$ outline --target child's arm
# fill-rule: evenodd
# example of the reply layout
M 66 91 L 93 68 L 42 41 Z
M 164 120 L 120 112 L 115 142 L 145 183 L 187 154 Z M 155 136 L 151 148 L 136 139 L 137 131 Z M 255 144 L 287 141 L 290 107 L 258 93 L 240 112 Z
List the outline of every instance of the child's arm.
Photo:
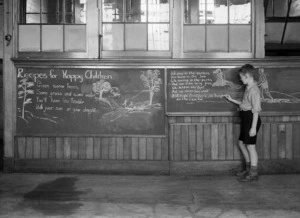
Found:
M 252 124 L 249 134 L 251 137 L 256 135 L 257 134 L 256 129 L 258 118 L 258 114 L 256 111 L 254 114 L 253 112 L 253 117 Z
M 229 101 L 238 105 L 242 104 L 241 103 L 240 101 L 234 99 L 229 95 L 225 95 L 222 97 L 224 97 Z

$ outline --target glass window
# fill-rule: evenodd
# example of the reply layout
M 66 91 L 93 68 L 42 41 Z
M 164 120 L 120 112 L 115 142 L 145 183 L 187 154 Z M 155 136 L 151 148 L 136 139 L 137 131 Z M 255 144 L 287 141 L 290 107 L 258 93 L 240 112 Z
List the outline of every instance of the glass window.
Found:
M 170 7 L 169 0 L 102 0 L 102 31 L 103 35 L 102 46 L 103 51 L 170 51 L 169 41 L 170 35 L 169 33 L 170 29 Z

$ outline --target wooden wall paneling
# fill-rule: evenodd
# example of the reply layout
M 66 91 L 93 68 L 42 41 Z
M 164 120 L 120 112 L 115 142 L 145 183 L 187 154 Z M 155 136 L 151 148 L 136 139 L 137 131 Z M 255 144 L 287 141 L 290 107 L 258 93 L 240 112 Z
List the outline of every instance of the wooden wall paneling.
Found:
M 93 159 L 98 160 L 102 159 L 101 158 L 101 139 L 100 137 L 96 137 L 92 140 L 94 140 L 93 145 L 94 145 L 93 148 L 94 148 L 93 155 Z
M 195 161 L 196 159 L 196 126 L 194 125 L 190 125 L 189 127 L 188 125 L 188 130 L 189 138 L 188 136 L 189 152 L 189 160 L 191 161 Z
M 109 160 L 116 160 L 117 155 L 116 154 L 116 138 L 112 137 L 110 137 L 108 143 L 109 141 Z
M 214 118 L 213 116 L 213 121 L 214 123 L 218 123 L 222 122 L 222 118 L 219 116 L 215 116 Z
M 212 159 L 211 154 L 211 125 L 204 125 L 204 160 L 210 160 Z
M 176 123 L 184 123 L 185 121 L 185 117 L 179 116 L 177 117 L 176 118 Z
M 286 126 L 286 141 L 285 139 L 286 143 L 286 158 L 288 159 L 292 159 L 293 157 L 293 143 L 292 145 L 293 141 L 293 124 L 289 123 L 287 123 Z
M 132 150 L 131 156 L 132 154 L 132 160 L 138 160 L 139 158 L 139 138 L 132 138 L 132 147 L 131 152 Z
M 41 157 L 41 141 L 40 137 L 34 137 L 33 140 L 33 158 L 36 159 L 40 159 Z
M 185 125 L 181 126 L 181 160 L 187 161 L 188 159 L 189 161 L 189 138 L 188 125 Z
M 267 122 L 273 123 L 275 121 L 275 117 L 271 116 L 269 116 L 265 119 L 267 119 Z
M 124 149 L 123 138 L 119 137 L 117 137 L 116 140 L 116 150 L 117 160 L 123 160 L 124 158 Z
M 214 124 L 212 125 L 211 126 L 211 156 L 212 160 L 218 160 L 218 154 L 219 156 L 218 151 L 219 145 L 219 137 L 218 124 Z
M 79 147 L 78 138 L 76 137 L 72 137 L 71 140 L 71 159 L 75 160 L 79 158 Z
M 174 143 L 175 141 L 174 136 L 175 138 L 174 129 L 174 125 L 169 125 L 169 159 L 170 161 L 174 160 L 174 148 L 175 144 Z
M 86 158 L 86 138 L 84 137 L 80 137 L 78 140 L 78 148 L 79 148 L 78 150 L 79 154 L 78 156 L 80 160 L 85 160 Z
M 263 157 L 263 129 L 262 131 L 263 127 L 264 124 L 261 125 L 263 126 L 261 126 L 259 131 L 257 133 L 257 137 L 256 148 L 259 160 L 260 159 L 264 158 Z
M 146 160 L 147 156 L 147 145 L 146 138 L 139 138 L 139 160 Z
M 123 148 L 123 156 L 124 160 L 129 160 L 131 159 L 131 155 L 132 151 L 131 152 L 132 144 L 132 138 L 130 137 L 125 137 L 123 143 L 124 143 Z
M 64 140 L 63 144 L 64 154 L 64 159 L 68 159 L 67 160 L 71 159 L 71 138 L 67 137 L 66 137 L 62 140 Z
M 286 125 L 284 124 L 279 124 L 278 127 L 278 155 L 279 159 L 284 159 L 286 156 Z
M 229 123 L 230 121 L 229 117 L 227 116 L 222 116 L 221 118 L 221 122 L 224 123 Z
M 154 141 L 154 148 L 153 155 L 154 155 L 153 159 L 156 160 L 162 160 L 162 138 L 155 138 L 153 139 Z
M 86 159 L 93 159 L 94 155 L 94 142 L 93 137 L 87 137 L 86 140 Z
M 64 147 L 63 138 L 59 137 L 56 137 L 56 159 L 63 159 L 64 157 Z
M 187 116 L 185 117 L 184 118 L 184 123 L 191 123 L 192 121 L 192 117 Z
M 199 118 L 199 123 L 206 123 L 207 121 L 206 117 L 204 116 L 200 117 Z
M 194 116 L 191 118 L 191 122 L 194 123 L 199 123 L 199 117 Z
M 298 123 L 293 125 L 293 158 L 300 158 L 300 123 L 299 125 Z
M 52 137 L 50 137 L 48 141 L 49 149 L 49 159 L 55 159 L 56 157 L 56 138 Z
M 161 148 L 162 153 L 162 155 L 161 153 L 162 159 L 163 161 L 170 160 L 171 154 L 170 156 L 169 150 L 169 146 L 168 139 L 166 138 L 161 138 L 161 144 L 162 150 Z
M 26 155 L 25 156 L 26 144 L 26 138 L 24 137 L 18 137 L 17 140 L 17 147 L 16 151 L 17 153 L 16 157 L 21 159 L 25 159 Z
M 49 153 L 48 138 L 46 137 L 42 137 L 41 140 L 41 158 L 44 159 L 48 159 L 49 157 Z
M 146 151 L 147 149 L 146 159 L 149 160 L 153 160 L 154 158 L 154 143 L 153 138 L 149 137 L 145 140 L 147 140 L 147 146 Z
M 218 151 L 218 159 L 221 160 L 225 160 L 226 158 L 226 141 L 227 143 L 226 137 L 227 139 L 226 134 L 226 125 L 222 123 L 218 125 L 219 130 L 218 139 L 219 144 Z
M 285 122 L 289 122 L 290 121 L 290 117 L 288 116 L 282 116 L 282 121 Z
M 204 143 L 203 130 L 204 132 L 203 128 L 203 125 L 196 125 L 196 160 L 203 160 L 204 158 Z
M 238 145 L 239 141 L 240 129 L 240 125 L 238 124 L 234 124 L 233 127 L 233 142 L 234 140 L 233 147 L 233 154 L 234 160 L 238 160 L 242 159 L 242 155 Z
M 277 159 L 278 157 L 278 140 L 277 129 L 277 125 L 276 123 L 272 123 L 271 126 L 271 159 Z
M 32 159 L 33 157 L 33 137 L 26 137 L 26 148 L 25 153 L 26 159 Z
M 177 125 L 175 125 L 174 128 L 174 138 L 173 136 L 174 142 L 174 160 L 176 161 L 181 160 L 181 126 Z
M 101 138 L 101 159 L 104 160 L 108 160 L 109 158 L 109 145 L 108 138 L 104 137 L 105 138 Z
M 233 133 L 233 124 L 231 123 L 227 124 L 226 125 L 226 160 L 233 160 L 234 156 L 234 150 L 233 146 L 234 148 Z
M 261 130 L 263 135 L 263 159 L 270 159 L 271 157 L 271 124 L 269 123 L 264 123 Z
M 213 121 L 213 117 L 206 117 L 206 122 L 208 123 L 212 123 Z

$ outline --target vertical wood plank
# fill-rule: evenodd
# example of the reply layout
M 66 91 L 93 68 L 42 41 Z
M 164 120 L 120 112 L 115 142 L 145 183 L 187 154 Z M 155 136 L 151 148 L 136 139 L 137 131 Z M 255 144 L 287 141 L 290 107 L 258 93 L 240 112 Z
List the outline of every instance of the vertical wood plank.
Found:
M 139 160 L 146 160 L 147 154 L 147 145 L 146 138 L 139 138 Z
M 64 152 L 64 159 L 71 159 L 71 139 L 69 137 L 65 137 L 64 140 L 63 146 Z
M 132 144 L 132 138 L 130 138 L 126 137 L 125 139 L 124 137 L 124 147 L 123 151 L 124 151 L 123 157 L 124 155 L 124 160 L 129 160 L 131 159 L 131 155 L 132 151 L 131 152 Z
M 93 159 L 94 153 L 93 155 L 94 151 L 94 145 L 93 138 L 91 137 L 87 137 L 86 140 L 86 159 Z
M 199 117 L 199 122 L 202 123 L 206 123 L 207 121 L 206 117 L 202 116 L 203 117 Z
M 191 117 L 184 117 L 184 122 L 187 123 L 191 123 L 192 119 Z
M 109 147 L 108 138 L 104 137 L 106 138 L 101 138 L 101 159 L 104 160 L 108 160 L 109 158 Z
M 286 141 L 285 139 L 286 143 L 286 158 L 288 159 L 292 159 L 293 157 L 293 144 L 292 146 L 293 139 L 293 124 L 289 123 L 287 124 L 286 125 Z
M 72 137 L 71 140 L 71 159 L 75 160 L 79 158 L 79 149 L 78 138 L 76 137 Z
M 229 117 L 227 116 L 222 116 L 221 118 L 221 122 L 224 123 L 229 123 L 230 121 Z
M 268 123 L 264 123 L 262 126 L 262 130 L 261 130 L 263 133 L 263 159 L 270 159 L 271 157 L 271 125 Z
M 226 160 L 233 160 L 234 156 L 234 149 L 233 132 L 233 124 L 226 124 Z
M 138 160 L 139 158 L 139 139 L 137 138 L 132 138 L 132 149 L 131 147 L 132 154 L 131 152 L 132 156 L 132 160 Z
M 36 159 L 40 159 L 41 157 L 41 139 L 38 137 L 34 137 L 33 142 L 33 158 Z
M 234 155 L 234 160 L 238 160 L 242 159 L 242 155 L 238 145 L 239 141 L 240 129 L 240 124 L 234 124 L 233 127 L 233 134 L 234 144 L 233 149 L 234 153 L 233 157 Z
M 154 160 L 161 160 L 162 158 L 162 139 L 160 138 L 155 138 L 154 141 Z
M 209 125 L 205 125 L 203 126 L 204 130 L 203 129 L 204 133 L 204 160 L 210 160 L 212 159 L 211 154 L 211 126 Z
M 196 146 L 197 144 L 196 149 L 196 160 L 203 160 L 204 158 L 204 146 L 203 129 L 203 125 L 197 125 L 196 128 Z
M 286 156 L 286 128 L 285 124 L 279 124 L 278 127 L 278 156 L 280 159 L 284 159 Z
M 260 129 L 257 133 L 256 148 L 259 160 L 260 159 L 264 158 L 263 157 L 263 136 L 262 125 Z
M 188 139 L 189 134 L 188 129 L 188 125 L 184 125 L 182 126 L 181 127 L 181 160 L 185 160 L 185 161 L 189 160 L 189 143 Z
M 218 148 L 218 159 L 221 160 L 225 160 L 226 158 L 226 141 L 227 143 L 226 134 L 226 126 L 225 124 L 221 124 L 219 125 L 218 126 L 219 131 L 218 138 L 219 145 Z
M 78 139 L 78 147 L 79 155 L 78 155 L 80 160 L 85 160 L 86 158 L 86 138 L 81 137 L 81 138 Z
M 18 144 L 17 149 L 17 153 L 18 153 L 17 157 L 21 159 L 25 159 L 26 155 L 25 154 L 26 145 L 26 141 L 25 137 L 18 137 L 17 142 Z
M 163 138 L 161 139 L 162 155 L 161 153 L 162 157 L 161 156 L 162 160 L 167 161 L 165 160 L 169 160 L 169 155 L 171 156 L 171 154 L 169 154 L 169 150 L 169 146 L 167 142 L 168 142 L 167 138 Z
M 300 158 L 300 124 L 294 124 L 293 127 L 293 157 L 296 158 Z
M 112 138 L 114 137 L 110 138 L 109 139 L 109 160 L 116 160 L 116 138 Z
M 194 123 L 198 123 L 199 121 L 199 117 L 194 116 L 191 118 L 191 122 Z
M 271 159 L 277 159 L 278 157 L 278 143 L 277 128 L 277 124 L 273 123 L 271 125 Z
M 64 156 L 63 140 L 61 137 L 56 137 L 56 159 L 62 159 L 64 158 L 63 154 Z
M 168 155 L 170 159 L 170 161 L 174 160 L 174 149 L 175 143 L 174 143 L 175 141 L 174 136 L 175 138 L 174 129 L 174 125 L 169 125 L 170 130 L 169 131 L 169 153 Z M 162 143 L 162 149 L 166 148 L 165 147 L 164 143 L 163 145 Z
M 181 129 L 179 125 L 175 125 L 174 128 L 174 160 L 181 160 Z
M 218 124 L 213 124 L 211 127 L 211 154 L 212 160 L 218 160 L 218 149 L 219 145 L 218 147 L 219 142 L 218 141 L 219 137 Z
M 213 117 L 206 117 L 206 123 L 212 123 L 213 121 Z
M 93 159 L 100 160 L 101 158 L 101 139 L 99 137 L 95 137 L 94 140 L 94 144 L 93 142 L 94 146 Z
M 48 140 L 49 146 L 49 158 L 51 159 L 55 159 L 56 157 L 56 138 L 52 137 L 51 136 Z
M 147 146 L 147 154 L 146 159 L 149 160 L 153 160 L 154 158 L 154 143 L 153 138 L 148 137 L 146 140 Z
M 41 158 L 43 159 L 47 159 L 49 158 L 48 153 L 49 149 L 48 142 L 48 138 L 44 137 L 42 137 L 41 140 Z
M 196 160 L 196 126 L 194 125 L 190 125 L 188 130 L 189 136 L 188 140 L 189 146 L 189 160 L 193 161 Z
M 117 138 L 116 139 L 117 156 L 117 160 L 123 160 L 124 158 L 123 159 L 124 149 L 123 138 L 119 137 Z
M 26 151 L 25 156 L 26 154 L 26 159 L 32 159 L 33 157 L 33 138 L 31 137 L 26 137 Z

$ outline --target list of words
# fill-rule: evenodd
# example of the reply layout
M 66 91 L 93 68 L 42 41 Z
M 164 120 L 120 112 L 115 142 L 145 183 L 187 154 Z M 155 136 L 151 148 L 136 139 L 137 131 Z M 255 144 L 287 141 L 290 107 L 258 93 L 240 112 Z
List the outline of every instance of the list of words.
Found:
M 177 101 L 192 102 L 199 101 L 203 101 L 208 98 L 221 98 L 223 94 L 211 93 L 210 90 L 213 86 L 214 80 L 211 72 L 205 71 L 176 71 L 174 70 L 170 72 L 169 91 L 169 97 Z

